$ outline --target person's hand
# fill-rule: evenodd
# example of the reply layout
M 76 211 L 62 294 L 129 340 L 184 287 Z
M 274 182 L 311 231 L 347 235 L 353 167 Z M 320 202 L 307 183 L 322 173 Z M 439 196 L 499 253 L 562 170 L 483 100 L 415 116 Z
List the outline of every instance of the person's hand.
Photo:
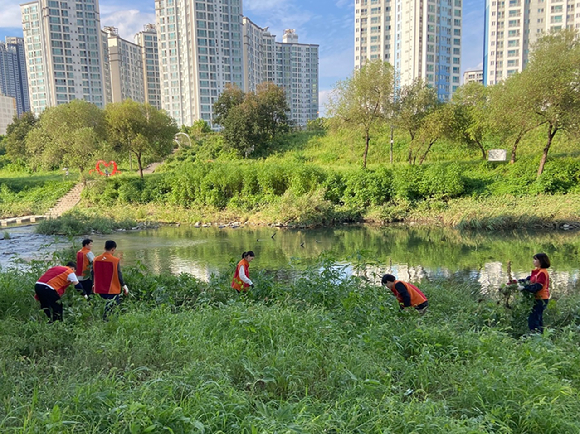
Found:
M 527 279 L 518 279 L 518 283 L 519 283 L 523 285 L 525 285 L 527 283 Z
M 128 295 L 129 293 L 129 291 L 127 285 L 123 285 L 122 289 L 123 289 L 125 295 Z
M 250 287 L 252 289 L 256 288 L 255 287 L 254 284 L 251 284 Z
M 89 298 L 88 294 L 84 294 L 84 297 L 87 301 Z

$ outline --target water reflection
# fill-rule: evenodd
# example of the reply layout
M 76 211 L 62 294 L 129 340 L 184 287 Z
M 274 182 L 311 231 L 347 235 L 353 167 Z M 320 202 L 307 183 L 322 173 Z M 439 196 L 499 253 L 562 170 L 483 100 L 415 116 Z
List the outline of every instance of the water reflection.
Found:
M 105 236 L 93 236 L 96 254 L 100 253 L 106 239 L 114 239 L 118 245 L 117 253 L 122 259 L 123 266 L 141 264 L 154 273 L 188 273 L 205 280 L 218 271 L 234 267 L 244 250 L 252 250 L 257 254 L 251 268 L 266 270 L 284 276 L 288 270 L 302 268 L 315 263 L 322 254 L 349 265 L 345 272 L 365 273 L 371 281 L 379 282 L 380 275 L 390 271 L 401 279 L 416 282 L 426 279 L 464 276 L 480 283 L 484 289 L 495 289 L 508 280 L 507 263 L 511 261 L 512 278 L 522 278 L 528 275 L 532 266 L 532 255 L 543 250 L 550 256 L 553 265 L 550 271 L 553 288 L 557 291 L 572 290 L 580 285 L 580 233 L 515 231 L 507 233 L 467 233 L 444 228 L 432 228 L 397 226 L 382 228 L 363 226 L 343 226 L 310 230 L 289 230 L 270 228 L 226 228 L 162 227 L 158 229 L 133 232 L 121 232 Z M 4 267 L 18 256 L 27 259 L 50 257 L 51 251 L 69 244 L 66 239 L 58 239 L 57 244 L 46 246 L 56 239 L 33 234 L 31 229 L 11 229 L 11 240 L 0 241 L 0 266 Z

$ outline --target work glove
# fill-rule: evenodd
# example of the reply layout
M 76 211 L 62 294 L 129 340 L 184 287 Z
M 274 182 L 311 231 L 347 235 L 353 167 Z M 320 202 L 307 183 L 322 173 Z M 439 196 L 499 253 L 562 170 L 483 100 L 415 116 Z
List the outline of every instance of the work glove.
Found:
M 123 285 L 122 289 L 123 289 L 125 295 L 128 295 L 129 293 L 129 291 L 127 285 Z

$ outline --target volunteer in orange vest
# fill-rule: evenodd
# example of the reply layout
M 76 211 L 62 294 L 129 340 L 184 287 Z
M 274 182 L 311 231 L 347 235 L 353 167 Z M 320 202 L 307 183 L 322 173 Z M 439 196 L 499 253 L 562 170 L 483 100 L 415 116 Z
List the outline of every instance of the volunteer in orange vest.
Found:
M 113 255 L 117 247 L 116 241 L 109 240 L 105 242 L 105 253 L 94 258 L 93 265 L 93 274 L 94 292 L 107 301 L 102 319 L 106 319 L 114 306 L 120 304 L 120 299 L 121 289 L 126 296 L 129 292 L 127 285 L 124 283 L 122 273 L 120 267 L 120 260 Z
M 242 254 L 242 258 L 237 265 L 233 278 L 231 285 L 231 287 L 235 289 L 239 292 L 247 292 L 250 287 L 252 288 L 254 287 L 253 282 L 249 278 L 249 263 L 254 260 L 255 256 L 253 251 L 249 251 Z
M 65 292 L 66 288 L 72 283 L 78 289 L 82 289 L 77 277 L 74 272 L 76 265 L 72 260 L 65 266 L 56 266 L 49 269 L 39 278 L 35 285 L 35 296 L 40 302 L 41 308 L 49 318 L 49 322 L 62 321 L 63 317 L 63 307 L 61 301 L 61 297 Z
M 547 270 L 551 264 L 548 256 L 544 253 L 537 253 L 533 258 L 533 264 L 535 268 L 526 279 L 520 279 L 519 282 L 524 285 L 522 290 L 535 294 L 535 302 L 528 318 L 528 325 L 531 332 L 542 333 L 544 328 L 543 321 L 543 313 L 549 302 L 550 296 L 550 279 Z
M 83 295 L 86 297 L 92 293 L 93 280 L 92 273 L 92 266 L 94 258 L 94 254 L 92 251 L 93 243 L 93 239 L 84 239 L 82 242 L 82 249 L 78 251 L 76 259 L 77 261 L 76 274 L 80 283 L 81 283 L 83 290 Z
M 424 313 L 428 306 L 428 302 L 427 297 L 423 294 L 419 288 L 412 284 L 400 280 L 396 280 L 395 276 L 386 273 L 382 278 L 381 283 L 392 291 L 399 303 L 401 309 L 409 307 L 413 307 L 421 313 Z

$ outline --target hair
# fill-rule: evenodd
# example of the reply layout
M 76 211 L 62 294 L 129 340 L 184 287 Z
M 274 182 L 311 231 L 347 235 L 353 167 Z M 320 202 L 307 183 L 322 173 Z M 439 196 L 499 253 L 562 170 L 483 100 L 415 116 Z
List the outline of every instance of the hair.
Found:
M 71 268 L 76 269 L 76 263 L 74 261 L 70 261 L 68 262 L 67 262 L 66 266 Z
M 382 276 L 381 282 L 384 286 L 387 282 L 394 282 L 396 279 L 394 275 L 390 274 L 386 274 Z
M 94 241 L 92 240 L 87 238 L 82 241 L 82 246 L 84 247 L 88 245 Z
M 551 265 L 550 260 L 547 255 L 548 254 L 542 253 L 538 253 L 532 257 L 534 258 L 532 259 L 537 259 L 540 263 L 540 268 L 549 268 Z
M 243 252 L 242 257 L 242 259 L 244 259 L 249 256 L 250 256 L 254 257 L 255 255 L 253 251 L 246 251 L 248 252 Z
M 115 241 L 111 240 L 107 240 L 105 243 L 105 250 L 107 251 L 117 247 L 117 245 Z

